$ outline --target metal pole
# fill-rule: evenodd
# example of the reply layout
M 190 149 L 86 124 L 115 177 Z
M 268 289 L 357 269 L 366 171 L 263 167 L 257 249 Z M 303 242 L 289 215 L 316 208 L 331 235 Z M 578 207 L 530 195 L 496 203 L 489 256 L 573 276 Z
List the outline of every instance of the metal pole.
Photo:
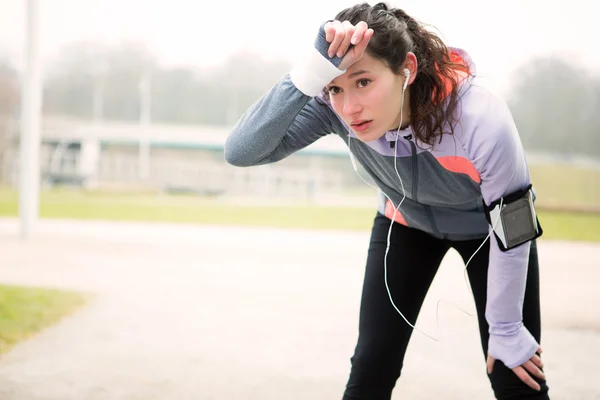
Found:
M 34 231 L 39 215 L 39 201 L 40 171 L 39 161 L 40 145 L 40 125 L 42 98 L 38 34 L 39 25 L 38 0 L 26 0 L 26 27 L 25 66 L 22 87 L 21 120 L 19 188 L 19 212 L 21 223 L 21 235 L 22 239 L 28 239 Z
M 146 183 L 150 176 L 150 140 L 148 130 L 151 124 L 151 101 L 152 79 L 152 73 L 149 66 L 147 64 L 143 70 L 140 82 L 140 111 L 139 124 L 141 128 L 141 136 L 139 139 L 139 154 L 138 158 L 139 172 L 139 177 Z

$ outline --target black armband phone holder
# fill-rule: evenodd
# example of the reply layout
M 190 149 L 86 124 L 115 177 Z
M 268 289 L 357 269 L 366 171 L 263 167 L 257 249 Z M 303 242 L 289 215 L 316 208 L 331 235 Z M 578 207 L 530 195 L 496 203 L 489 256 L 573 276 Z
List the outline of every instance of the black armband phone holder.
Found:
M 506 251 L 539 237 L 544 233 L 538 219 L 534 205 L 534 197 L 531 183 L 525 189 L 515 192 L 496 200 L 489 205 L 484 204 L 486 217 L 488 221 L 493 228 L 494 234 L 501 250 Z

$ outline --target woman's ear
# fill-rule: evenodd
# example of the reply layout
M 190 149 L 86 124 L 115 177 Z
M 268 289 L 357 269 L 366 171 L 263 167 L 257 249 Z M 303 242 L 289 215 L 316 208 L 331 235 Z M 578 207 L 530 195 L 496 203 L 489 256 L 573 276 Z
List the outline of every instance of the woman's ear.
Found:
M 408 85 L 412 84 L 416 78 L 417 73 L 418 69 L 418 61 L 414 53 L 410 52 L 408 52 L 406 56 L 404 64 L 404 68 L 408 69 L 410 72 L 410 79 L 409 77 Z

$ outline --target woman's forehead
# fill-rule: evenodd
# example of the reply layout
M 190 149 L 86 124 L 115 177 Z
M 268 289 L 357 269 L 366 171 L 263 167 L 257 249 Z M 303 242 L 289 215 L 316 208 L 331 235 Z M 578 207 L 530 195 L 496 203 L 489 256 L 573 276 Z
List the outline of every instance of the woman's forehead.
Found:
M 346 72 L 336 79 L 342 78 L 343 79 L 352 79 L 361 72 L 364 73 L 373 73 L 375 74 L 384 72 L 391 71 L 387 65 L 384 62 L 365 53 L 363 57 L 357 62 L 347 69 Z

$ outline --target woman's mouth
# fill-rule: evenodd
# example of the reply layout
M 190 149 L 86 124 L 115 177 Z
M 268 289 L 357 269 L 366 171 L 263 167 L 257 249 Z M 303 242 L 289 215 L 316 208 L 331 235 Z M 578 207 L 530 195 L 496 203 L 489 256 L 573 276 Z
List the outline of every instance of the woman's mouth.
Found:
M 360 132 L 367 130 L 370 126 L 372 122 L 372 120 L 358 120 L 356 121 L 352 121 L 351 126 L 353 130 Z

